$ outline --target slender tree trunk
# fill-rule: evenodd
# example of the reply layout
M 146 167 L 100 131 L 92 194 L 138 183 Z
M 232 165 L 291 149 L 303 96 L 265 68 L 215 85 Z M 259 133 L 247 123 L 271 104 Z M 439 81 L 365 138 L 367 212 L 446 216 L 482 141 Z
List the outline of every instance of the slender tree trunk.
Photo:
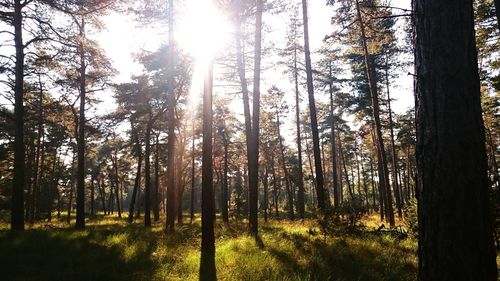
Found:
M 104 213 L 105 216 L 107 213 L 106 205 L 105 200 L 105 192 L 103 184 L 101 180 L 101 176 L 99 175 L 97 180 L 98 188 L 100 191 L 100 195 L 102 202 L 102 209 Z
M 213 81 L 212 63 L 210 63 L 205 76 L 205 80 L 203 102 L 203 132 L 202 165 L 202 235 L 201 250 L 200 273 L 200 280 L 216 280 L 215 253 L 214 220 L 214 202 L 213 179 L 213 161 L 212 157 L 213 141 L 213 135 L 212 131 L 213 123 L 212 97 Z
M 262 27 L 263 0 L 256 0 L 256 12 L 254 58 L 254 73 L 253 106 L 252 122 L 249 149 L 250 154 L 249 165 L 249 230 L 252 235 L 257 236 L 258 232 L 258 172 L 259 162 L 258 164 L 259 155 L 260 105 L 260 92 L 261 60 Z
M 279 219 L 279 207 L 278 192 L 279 194 L 276 176 L 275 163 L 274 155 L 272 155 L 271 158 L 271 166 L 273 186 L 273 197 L 275 212 L 276 218 Z
M 70 188 L 68 204 L 67 211 L 67 223 L 69 224 L 71 220 L 71 215 L 73 199 L 73 191 L 75 183 L 76 177 L 76 171 L 75 163 L 76 157 L 73 157 L 72 162 L 71 169 L 72 173 L 70 183 Z
M 151 210 L 150 206 L 151 192 L 151 171 L 150 167 L 151 145 L 151 139 L 150 141 L 151 135 L 152 123 L 151 112 L 150 117 L 148 122 L 146 126 L 145 139 L 145 156 L 144 154 L 145 160 L 145 177 L 144 200 L 144 221 L 145 227 L 151 227 Z
M 267 224 L 268 220 L 268 175 L 269 177 L 268 172 L 267 166 L 265 169 L 265 175 L 263 180 L 264 192 L 264 220 Z
M 398 216 L 401 220 L 402 216 L 402 199 L 400 190 L 400 186 L 398 183 L 398 173 L 397 160 L 398 158 L 395 146 L 394 129 L 394 125 L 392 116 L 391 101 L 390 93 L 389 72 L 388 56 L 386 53 L 385 70 L 385 77 L 387 96 L 388 107 L 389 119 L 390 132 L 391 142 L 392 162 L 393 174 L 393 183 L 394 191 L 396 199 L 396 205 L 398 213 Z
M 85 229 L 85 122 L 86 124 L 85 115 L 86 93 L 86 68 L 84 44 L 85 36 L 85 21 L 84 16 L 81 16 L 80 31 L 80 41 L 79 45 L 80 61 L 80 106 L 79 110 L 78 133 L 77 143 L 78 157 L 77 183 L 76 216 L 76 222 L 75 227 L 78 229 Z
M 155 171 L 154 175 L 155 179 L 154 192 L 154 197 L 153 208 L 154 220 L 155 222 L 159 221 L 160 215 L 159 205 L 160 203 L 159 185 L 160 185 L 159 164 L 159 151 L 160 153 L 159 144 L 159 132 L 156 136 L 155 151 Z
M 329 86 L 330 107 L 331 127 L 331 146 L 332 168 L 332 178 L 333 186 L 334 208 L 337 211 L 340 205 L 339 194 L 338 178 L 337 169 L 337 159 L 335 127 L 336 126 L 335 121 L 334 111 L 333 92 L 333 82 L 332 63 L 330 60 L 329 65 L 329 79 L 330 77 Z
M 297 47 L 294 47 L 294 72 L 295 94 L 295 103 L 296 111 L 295 109 L 296 119 L 296 131 L 297 137 L 296 144 L 297 142 L 298 160 L 298 184 L 297 205 L 297 209 L 300 217 L 303 221 L 305 215 L 304 188 L 303 171 L 302 162 L 303 164 L 302 155 L 302 143 L 301 139 L 300 118 L 300 95 L 299 91 L 298 70 L 297 62 L 298 60 L 298 52 Z M 297 32 L 296 27 L 293 31 Z
M 496 256 L 493 239 L 493 231 L 488 192 L 487 165 L 484 128 L 480 99 L 480 87 L 474 30 L 473 1 L 429 0 L 414 0 L 416 39 L 415 60 L 417 83 L 417 105 L 416 109 L 417 141 L 417 166 L 419 245 L 419 280 L 497 280 Z
M 14 107 L 14 120 L 15 124 L 14 147 L 14 163 L 12 188 L 11 217 L 11 230 L 24 230 L 24 199 L 25 177 L 25 157 L 24 134 L 24 107 L 23 103 L 24 89 L 24 60 L 25 56 L 24 52 L 23 33 L 22 24 L 23 26 L 23 16 L 22 11 L 23 5 L 21 0 L 14 0 L 14 11 L 12 23 L 14 27 L 14 40 L 16 53 L 15 56 L 15 77 L 14 98 L 15 102 Z
M 167 204 L 166 227 L 167 231 L 174 231 L 175 227 L 175 181 L 175 144 L 176 140 L 175 133 L 175 107 L 176 99 L 174 89 L 175 80 L 173 75 L 174 71 L 174 48 L 175 44 L 174 39 L 174 0 L 169 0 L 169 7 L 168 11 L 169 19 L 168 23 L 169 35 L 169 51 L 167 61 L 168 59 L 168 83 L 170 91 L 169 92 L 169 109 L 167 113 L 168 125 L 167 154 Z
M 195 193 L 195 120 L 193 115 L 192 128 L 192 147 L 191 152 L 192 156 L 191 163 L 191 183 L 190 212 L 190 222 L 192 223 L 194 219 L 194 213 Z
M 326 211 L 325 199 L 324 184 L 323 173 L 322 169 L 320 148 L 318 127 L 314 94 L 312 70 L 310 54 L 309 39 L 307 4 L 307 0 L 302 0 L 304 35 L 304 44 L 306 67 L 308 93 L 311 124 L 313 144 L 314 158 L 315 162 L 317 203 L 320 212 L 323 213 Z
M 138 159 L 137 164 L 137 169 L 136 176 L 134 181 L 134 185 L 132 193 L 131 201 L 130 202 L 129 208 L 128 223 L 132 223 L 134 219 L 134 208 L 136 204 L 136 200 L 140 187 L 141 177 L 142 157 L 142 153 L 140 143 L 136 137 L 136 146 Z M 136 132 L 135 135 L 137 135 Z
M 371 156 L 369 156 L 370 164 L 370 173 L 372 192 L 372 205 L 374 210 L 376 210 L 376 185 L 374 179 L 374 172 L 373 161 Z M 382 220 L 383 222 L 383 207 L 380 207 L 381 222 Z
M 185 141 L 185 138 L 183 137 L 181 142 L 176 146 L 177 148 L 177 153 L 178 155 L 177 160 L 176 177 L 177 195 L 176 210 L 177 220 L 179 225 L 183 224 L 183 206 L 182 204 L 183 202 L 184 182 L 182 175 L 183 170 Z
M 30 213 L 29 220 L 30 224 L 33 224 L 35 219 L 39 203 L 39 198 L 41 182 L 40 176 L 42 167 L 40 163 L 42 151 L 43 127 L 43 86 L 41 82 L 41 74 L 38 74 L 39 90 L 39 103 L 37 123 L 37 139 L 35 157 L 35 163 L 33 171 L 33 187 L 32 191 Z
M 228 174 L 229 170 L 228 165 L 229 151 L 229 141 L 226 136 L 224 131 L 223 133 L 223 137 L 224 153 L 224 167 L 223 182 L 221 192 L 221 203 L 222 215 L 223 221 L 227 223 L 229 222 L 228 203 Z
M 90 212 L 91 216 L 94 216 L 95 214 L 94 210 L 94 206 L 95 188 L 95 178 L 92 174 L 91 181 L 91 186 L 90 192 L 91 190 L 90 197 Z
M 116 205 L 117 205 L 118 217 L 120 218 L 122 217 L 121 213 L 122 213 L 120 201 L 119 191 L 119 187 L 120 185 L 119 183 L 118 166 L 117 151 L 115 148 L 114 157 L 111 157 L 111 158 L 113 165 L 113 170 L 114 174 L 113 178 L 115 183 Z
M 286 166 L 286 162 L 285 158 L 283 142 L 280 130 L 280 122 L 279 113 L 280 112 L 276 111 L 278 139 L 279 143 L 282 166 L 282 168 L 284 173 L 286 188 L 288 199 L 288 216 L 290 220 L 294 220 L 295 219 L 294 208 L 293 209 L 294 204 L 293 202 L 294 198 L 293 193 L 291 189 L 290 183 L 290 179 L 287 167 Z
M 368 49 L 363 18 L 361 14 L 360 6 L 358 0 L 356 0 L 356 7 L 358 19 L 361 31 L 361 40 L 364 53 L 365 69 L 368 81 L 368 84 L 371 96 L 372 106 L 372 111 L 375 129 L 375 136 L 377 151 L 377 157 L 381 167 L 382 174 L 379 174 L 380 185 L 385 189 L 386 207 L 386 211 L 391 228 L 395 226 L 394 213 L 392 203 L 392 195 L 389 181 L 386 155 L 385 152 L 381 127 L 378 94 L 376 82 L 372 75 L 373 70 L 370 63 L 370 57 Z

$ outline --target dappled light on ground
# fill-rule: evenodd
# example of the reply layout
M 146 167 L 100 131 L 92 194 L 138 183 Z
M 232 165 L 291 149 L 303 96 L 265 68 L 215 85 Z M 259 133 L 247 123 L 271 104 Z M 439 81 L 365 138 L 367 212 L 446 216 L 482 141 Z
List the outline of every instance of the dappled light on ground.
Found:
M 10 233 L 6 230 L 0 231 L 0 247 L 2 251 L 0 262 L 3 266 L 3 276 L 8 280 L 32 280 L 34 275 L 39 280 L 199 280 L 200 253 L 199 248 L 201 238 L 199 218 L 193 223 L 178 227 L 174 233 L 165 233 L 161 224 L 146 230 L 139 224 L 130 225 L 113 218 L 101 218 L 88 222 L 89 227 L 86 231 L 58 228 L 57 223 L 52 228 L 44 228 L 42 224 L 24 233 Z M 216 248 L 215 261 L 218 280 L 416 280 L 416 241 L 410 238 L 401 239 L 367 230 L 337 237 L 323 235 L 314 221 L 303 222 L 273 221 L 262 225 L 258 239 L 246 234 L 246 223 L 231 221 L 229 225 L 220 224 L 216 225 Z

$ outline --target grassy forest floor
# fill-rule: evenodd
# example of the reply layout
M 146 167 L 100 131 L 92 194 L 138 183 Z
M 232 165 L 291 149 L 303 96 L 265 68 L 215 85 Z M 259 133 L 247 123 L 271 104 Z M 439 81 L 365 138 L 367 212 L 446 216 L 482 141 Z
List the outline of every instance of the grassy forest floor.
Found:
M 176 228 L 176 233 L 164 233 L 162 224 L 156 224 L 150 229 L 146 229 L 139 223 L 130 225 L 113 217 L 99 217 L 88 220 L 86 231 L 77 231 L 61 222 L 37 224 L 23 233 L 10 233 L 7 223 L 0 225 L 0 271 L 2 280 L 198 280 L 200 236 L 200 221 L 198 217 L 192 225 L 188 223 Z M 324 236 L 315 221 L 295 222 L 273 220 L 267 223 L 260 222 L 260 240 L 246 235 L 246 223 L 233 221 L 227 226 L 221 223 L 216 224 L 216 255 L 217 277 L 221 280 L 416 280 L 416 240 L 411 238 L 401 239 L 386 234 L 373 231 L 375 224 L 371 218 L 365 218 L 364 223 L 368 226 L 361 231 Z

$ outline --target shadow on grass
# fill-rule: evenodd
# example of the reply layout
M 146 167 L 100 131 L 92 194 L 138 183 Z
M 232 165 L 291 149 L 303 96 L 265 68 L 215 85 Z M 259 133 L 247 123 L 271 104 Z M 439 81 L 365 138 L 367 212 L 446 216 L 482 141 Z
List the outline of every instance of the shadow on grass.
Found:
M 322 239 L 313 239 L 309 236 L 296 233 L 281 232 L 279 237 L 286 245 L 293 245 L 293 249 L 276 245 L 270 245 L 268 252 L 280 262 L 283 268 L 293 268 L 294 276 L 306 276 L 310 280 L 393 280 L 397 281 L 410 280 L 416 280 L 416 265 L 410 260 L 415 256 L 396 244 L 388 242 L 376 237 L 337 238 L 326 241 Z
M 96 234 L 92 231 L 58 230 L 47 231 L 41 230 L 33 230 L 22 232 L 0 232 L 0 247 L 1 251 L 0 260 L 2 280 L 129 280 L 150 280 L 155 265 L 149 259 L 153 246 L 146 246 L 133 252 L 132 257 L 126 258 L 122 249 L 123 245 L 103 245 L 97 241 L 102 238 L 95 235 L 105 236 L 114 234 L 112 230 L 105 229 Z

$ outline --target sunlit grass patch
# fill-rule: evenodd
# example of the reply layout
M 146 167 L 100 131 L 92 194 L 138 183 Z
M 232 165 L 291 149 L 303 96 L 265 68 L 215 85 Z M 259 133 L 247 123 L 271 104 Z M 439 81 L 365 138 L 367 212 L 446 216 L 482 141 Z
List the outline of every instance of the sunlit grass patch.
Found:
M 99 218 L 87 220 L 87 230 L 79 231 L 71 228 L 46 228 L 35 225 L 31 230 L 14 234 L 6 230 L 0 230 L 0 247 L 2 251 L 0 262 L 6 269 L 7 280 L 28 280 L 34 276 L 41 280 L 198 280 L 200 257 L 201 232 L 199 216 L 194 223 L 177 226 L 175 232 L 166 232 L 162 220 L 146 230 L 140 221 L 129 225 L 125 219 L 98 214 Z M 272 220 L 267 223 L 260 221 L 259 235 L 258 239 L 248 235 L 248 226 L 246 221 L 231 220 L 229 224 L 218 222 L 216 226 L 216 259 L 217 275 L 219 280 L 405 280 L 416 280 L 416 241 L 412 239 L 398 239 L 386 234 L 378 233 L 369 230 L 337 236 L 322 234 L 316 222 L 312 220 L 301 221 Z M 17 259 L 22 259 L 29 266 L 23 266 L 13 263 Z

